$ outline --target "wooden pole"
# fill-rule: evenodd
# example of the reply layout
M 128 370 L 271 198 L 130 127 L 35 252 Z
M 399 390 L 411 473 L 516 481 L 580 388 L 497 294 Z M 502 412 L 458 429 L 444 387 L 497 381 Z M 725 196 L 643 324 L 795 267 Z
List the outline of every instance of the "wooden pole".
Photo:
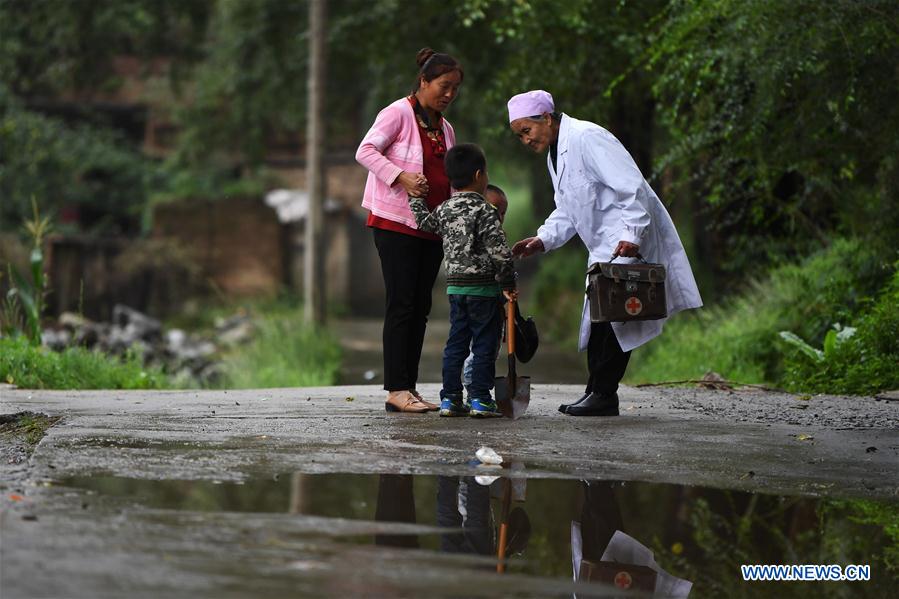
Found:
M 324 187 L 323 183 L 322 158 L 324 146 L 324 125 L 323 104 L 325 88 L 326 48 L 326 0 L 309 0 L 309 58 L 306 161 L 307 189 L 309 193 L 309 207 L 306 220 L 304 266 L 304 319 L 307 324 L 323 324 L 325 319 L 324 295 L 325 287 L 322 250 Z
M 506 569 L 506 546 L 508 542 L 508 522 L 510 510 L 512 491 L 512 486 L 511 479 L 503 478 L 503 492 L 500 523 L 499 536 L 497 550 L 497 562 L 496 569 L 497 573 L 504 573 Z

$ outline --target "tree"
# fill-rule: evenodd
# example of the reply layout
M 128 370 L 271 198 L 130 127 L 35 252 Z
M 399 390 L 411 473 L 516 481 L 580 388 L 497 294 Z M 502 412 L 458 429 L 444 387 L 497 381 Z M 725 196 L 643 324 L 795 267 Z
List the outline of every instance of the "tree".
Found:
M 210 23 L 201 45 L 203 58 L 190 73 L 191 85 L 175 108 L 175 119 L 180 128 L 176 161 L 181 165 L 194 167 L 223 166 L 236 163 L 255 169 L 264 159 L 267 142 L 275 133 L 300 139 L 304 123 L 307 64 L 307 10 L 305 4 L 278 0 L 224 1 L 212 3 Z
M 656 169 L 670 169 L 680 190 L 703 199 L 716 237 L 714 247 L 728 271 L 739 271 L 802 254 L 825 243 L 836 233 L 868 236 L 882 242 L 894 234 L 899 224 L 894 190 L 899 179 L 899 71 L 895 70 L 899 47 L 899 5 L 890 1 L 772 2 L 764 0 L 671 1 L 651 48 L 640 61 L 655 73 L 654 92 L 668 139 L 666 151 Z
M 17 96 L 27 99 L 80 90 L 96 91 L 108 89 L 116 84 L 112 63 L 116 56 L 128 55 L 146 58 L 165 57 L 171 59 L 175 67 L 173 75 L 181 74 L 179 67 L 200 59 L 197 42 L 205 32 L 211 4 L 205 0 L 93 0 L 89 2 L 72 2 L 65 0 L 0 0 L 0 80 Z
M 103 116 L 90 108 L 88 101 L 113 90 L 121 83 L 114 72 L 114 59 L 125 54 L 148 60 L 159 57 L 169 62 L 172 83 L 176 85 L 184 67 L 199 58 L 196 41 L 205 30 L 209 2 L 194 0 L 98 0 L 90 2 L 69 2 L 65 0 L 0 0 L 0 197 L 0 228 L 17 228 L 30 211 L 31 198 L 36 198 L 45 210 L 55 211 L 64 206 L 78 207 L 91 230 L 135 233 L 148 189 L 154 179 L 152 163 L 140 154 L 136 144 L 111 129 Z M 59 115 L 49 115 L 46 107 L 67 96 L 69 104 L 82 103 L 68 123 Z

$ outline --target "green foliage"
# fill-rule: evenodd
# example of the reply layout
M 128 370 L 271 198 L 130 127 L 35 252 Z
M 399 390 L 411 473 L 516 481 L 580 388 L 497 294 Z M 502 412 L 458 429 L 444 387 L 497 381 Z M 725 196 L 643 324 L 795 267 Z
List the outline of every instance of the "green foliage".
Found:
M 746 383 L 781 382 L 784 375 L 783 344 L 778 341 L 779 331 L 789 331 L 820 346 L 835 322 L 853 323 L 857 314 L 878 291 L 892 270 L 876 250 L 859 241 L 838 240 L 828 249 L 812 256 L 802 264 L 781 266 L 773 270 L 763 279 L 752 282 L 745 292 L 721 304 L 674 317 L 667 325 L 663 335 L 635 352 L 629 371 L 629 380 L 638 382 L 695 379 L 711 369 L 728 379 Z M 797 378 L 795 388 L 806 388 Z
M 810 594 L 823 597 L 845 597 L 851 583 L 793 582 L 764 582 L 746 583 L 739 575 L 741 565 L 782 563 L 867 564 L 871 566 L 871 581 L 851 586 L 851 596 L 880 597 L 889 594 L 896 565 L 897 536 L 896 523 L 897 509 L 895 505 L 868 501 L 818 500 L 797 500 L 771 496 L 755 495 L 743 500 L 738 494 L 724 491 L 720 500 L 714 505 L 706 498 L 697 498 L 687 509 L 693 535 L 683 557 L 670 557 L 661 552 L 656 554 L 662 566 L 675 568 L 682 576 L 694 582 L 694 590 L 703 596 L 746 598 L 761 596 L 806 597 Z M 765 538 L 767 543 L 759 543 L 758 538 Z
M 115 76 L 114 59 L 124 55 L 147 59 L 162 55 L 173 59 L 173 76 L 178 74 L 180 65 L 197 59 L 196 41 L 205 30 L 210 8 L 210 2 L 191 0 L 94 0 L 90 2 L 72 2 L 65 0 L 0 0 L 0 82 L 5 83 L 17 94 L 26 97 L 51 96 L 56 93 L 82 89 L 110 91 L 120 83 Z
M 117 358 L 78 347 L 67 349 L 60 353 L 41 347 L 32 346 L 26 339 L 19 337 L 0 337 L 0 381 L 16 385 L 21 388 L 48 389 L 155 389 L 169 387 L 162 371 L 143 367 L 141 359 L 137 354 L 131 353 L 121 360 Z
M 149 71 L 152 59 L 165 56 L 171 83 L 176 86 L 189 65 L 200 56 L 198 42 L 205 33 L 210 7 L 209 2 L 170 0 L 98 0 L 90 3 L 59 0 L 0 0 L 0 198 L 0 228 L 7 228 L 28 213 L 28 201 L 32 196 L 41 197 L 44 208 L 54 213 L 62 207 L 78 207 L 89 231 L 101 233 L 135 232 L 152 178 L 151 163 L 120 135 L 111 132 L 101 111 L 92 109 L 122 84 L 114 62 L 121 57 L 138 57 Z M 70 104 L 78 109 L 77 126 L 37 113 L 38 109 L 53 108 L 64 93 L 84 100 Z
M 788 331 L 781 331 L 780 335 L 783 341 L 793 346 L 810 358 L 816 361 L 823 361 L 825 356 L 823 351 L 813 347 L 794 334 Z
M 857 2 L 851 0 L 776 2 L 765 0 L 675 0 L 670 4 L 644 60 L 653 73 L 657 109 L 670 140 L 655 171 L 669 171 L 679 192 L 705 199 L 717 251 L 723 252 L 724 266 L 732 271 L 755 270 L 778 257 L 801 255 L 818 246 L 833 234 L 860 235 L 887 241 L 899 225 L 895 188 L 899 142 L 899 80 L 895 65 L 899 44 L 896 28 L 899 5 L 888 0 Z
M 484 37 L 484 56 L 491 55 L 491 71 L 484 82 L 488 87 L 478 93 L 491 110 L 490 132 L 513 141 L 508 131 L 505 104 L 512 94 L 535 88 L 550 90 L 559 109 L 581 118 L 607 120 L 613 107 L 609 92 L 611 86 L 645 48 L 647 43 L 645 28 L 665 5 L 660 1 L 623 2 L 619 0 L 570 0 L 562 3 L 548 0 L 467 0 L 456 8 L 462 22 L 468 29 L 484 23 L 490 35 Z M 633 70 L 627 83 L 637 83 L 642 73 Z
M 11 264 L 6 265 L 10 280 L 10 285 L 0 317 L 0 331 L 7 336 L 20 331 L 18 315 L 24 315 L 24 325 L 21 329 L 35 347 L 41 343 L 41 321 L 47 289 L 47 279 L 44 269 L 43 241 L 51 226 L 49 219 L 40 215 L 36 200 L 32 198 L 33 219 L 27 222 L 25 227 L 33 243 L 29 258 L 30 268 L 30 278 L 22 274 Z
M 855 501 L 829 500 L 823 504 L 823 512 L 827 515 L 832 514 L 832 520 L 848 520 L 854 523 L 875 527 L 881 531 L 885 541 L 882 554 L 877 551 L 871 551 L 871 557 L 875 560 L 883 563 L 887 571 L 894 574 L 899 574 L 899 504 L 895 503 L 886 504 L 870 501 Z M 857 543 L 864 540 L 856 538 L 849 538 L 845 535 L 835 535 L 833 541 L 841 550 L 852 541 Z
M 866 302 L 859 312 L 855 334 L 841 338 L 839 334 L 854 328 L 847 327 L 838 332 L 835 328 L 827 332 L 824 341 L 824 349 L 811 352 L 801 347 L 799 352 L 791 351 L 786 352 L 784 382 L 789 389 L 813 392 L 867 394 L 889 389 L 899 388 L 899 311 L 899 269 L 894 274 L 891 282 L 876 301 Z
M 14 304 L 5 309 L 5 313 L 16 314 L 23 314 L 25 319 L 24 332 L 32 345 L 40 345 L 41 339 L 41 316 L 43 309 L 43 302 L 45 279 L 42 267 L 43 259 L 40 249 L 35 249 L 31 255 L 31 261 L 34 278 L 30 282 L 20 273 L 10 267 L 9 273 L 12 285 L 7 293 L 6 300 L 9 304 Z M 8 322 L 3 320 L 2 324 L 3 334 L 10 335 L 17 331 L 17 322 L 12 319 Z
M 335 384 L 340 366 L 340 351 L 337 342 L 328 331 L 311 328 L 303 323 L 301 308 L 284 304 L 278 308 L 270 309 L 258 320 L 256 333 L 249 345 L 240 347 L 224 358 L 224 379 L 218 386 L 225 388 L 257 388 L 323 386 Z
M 160 169 L 158 184 L 149 199 L 149 206 L 180 200 L 193 199 L 215 200 L 236 197 L 263 197 L 266 191 L 281 184 L 275 174 L 264 168 L 246 176 L 238 178 L 226 170 L 209 167 L 197 167 L 179 168 L 174 161 L 170 161 Z
M 77 206 L 89 215 L 95 231 L 127 229 L 140 213 L 145 196 L 145 181 L 151 171 L 150 162 L 125 143 L 117 134 L 84 125 L 70 127 L 57 119 L 46 117 L 24 109 L 19 101 L 13 98 L 0 81 L 0 198 L 0 227 L 8 228 L 24 220 L 30 212 L 31 197 L 39 197 L 45 211 L 53 213 L 66 206 Z
M 260 0 L 251 2 L 218 2 L 213 4 L 213 13 L 204 46 L 205 58 L 192 75 L 193 83 L 191 97 L 175 111 L 176 120 L 182 128 L 176 160 L 179 164 L 195 166 L 226 163 L 234 152 L 251 165 L 258 166 L 264 157 L 268 142 L 273 141 L 273 134 L 301 139 L 301 127 L 304 123 L 307 69 L 306 4 L 276 0 Z

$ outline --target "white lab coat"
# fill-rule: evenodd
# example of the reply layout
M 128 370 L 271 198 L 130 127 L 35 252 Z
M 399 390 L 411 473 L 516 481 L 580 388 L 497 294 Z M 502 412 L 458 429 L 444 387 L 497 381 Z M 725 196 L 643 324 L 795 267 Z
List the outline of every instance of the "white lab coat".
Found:
M 617 138 L 605 129 L 593 123 L 575 119 L 563 114 L 558 135 L 556 170 L 549 155 L 547 161 L 555 192 L 554 199 L 556 207 L 536 233 L 547 251 L 559 248 L 577 233 L 589 251 L 588 264 L 609 261 L 620 240 L 638 244 L 640 253 L 648 262 L 665 264 L 667 270 L 666 291 L 669 316 L 683 310 L 702 306 L 702 301 L 685 252 L 673 223 L 666 209 L 642 175 L 633 159 Z M 623 351 L 631 351 L 662 333 L 665 320 L 611 323 Z M 579 337 L 579 351 L 585 351 L 589 340 L 590 330 L 589 310 L 585 298 Z M 623 263 L 632 262 L 636 259 L 618 258 Z

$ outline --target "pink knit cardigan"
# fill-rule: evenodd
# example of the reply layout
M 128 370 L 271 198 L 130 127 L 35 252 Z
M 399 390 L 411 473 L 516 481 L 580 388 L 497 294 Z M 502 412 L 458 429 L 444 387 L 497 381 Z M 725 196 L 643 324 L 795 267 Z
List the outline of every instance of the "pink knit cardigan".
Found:
M 371 128 L 361 142 L 355 156 L 356 160 L 369 171 L 363 197 L 362 206 L 377 216 L 401 223 L 417 230 L 417 225 L 409 207 L 406 191 L 396 180 L 402 171 L 417 173 L 423 172 L 423 151 L 419 130 L 412 106 L 407 98 L 401 98 L 381 110 Z M 454 130 L 446 118 L 442 119 L 447 150 L 455 144 Z

